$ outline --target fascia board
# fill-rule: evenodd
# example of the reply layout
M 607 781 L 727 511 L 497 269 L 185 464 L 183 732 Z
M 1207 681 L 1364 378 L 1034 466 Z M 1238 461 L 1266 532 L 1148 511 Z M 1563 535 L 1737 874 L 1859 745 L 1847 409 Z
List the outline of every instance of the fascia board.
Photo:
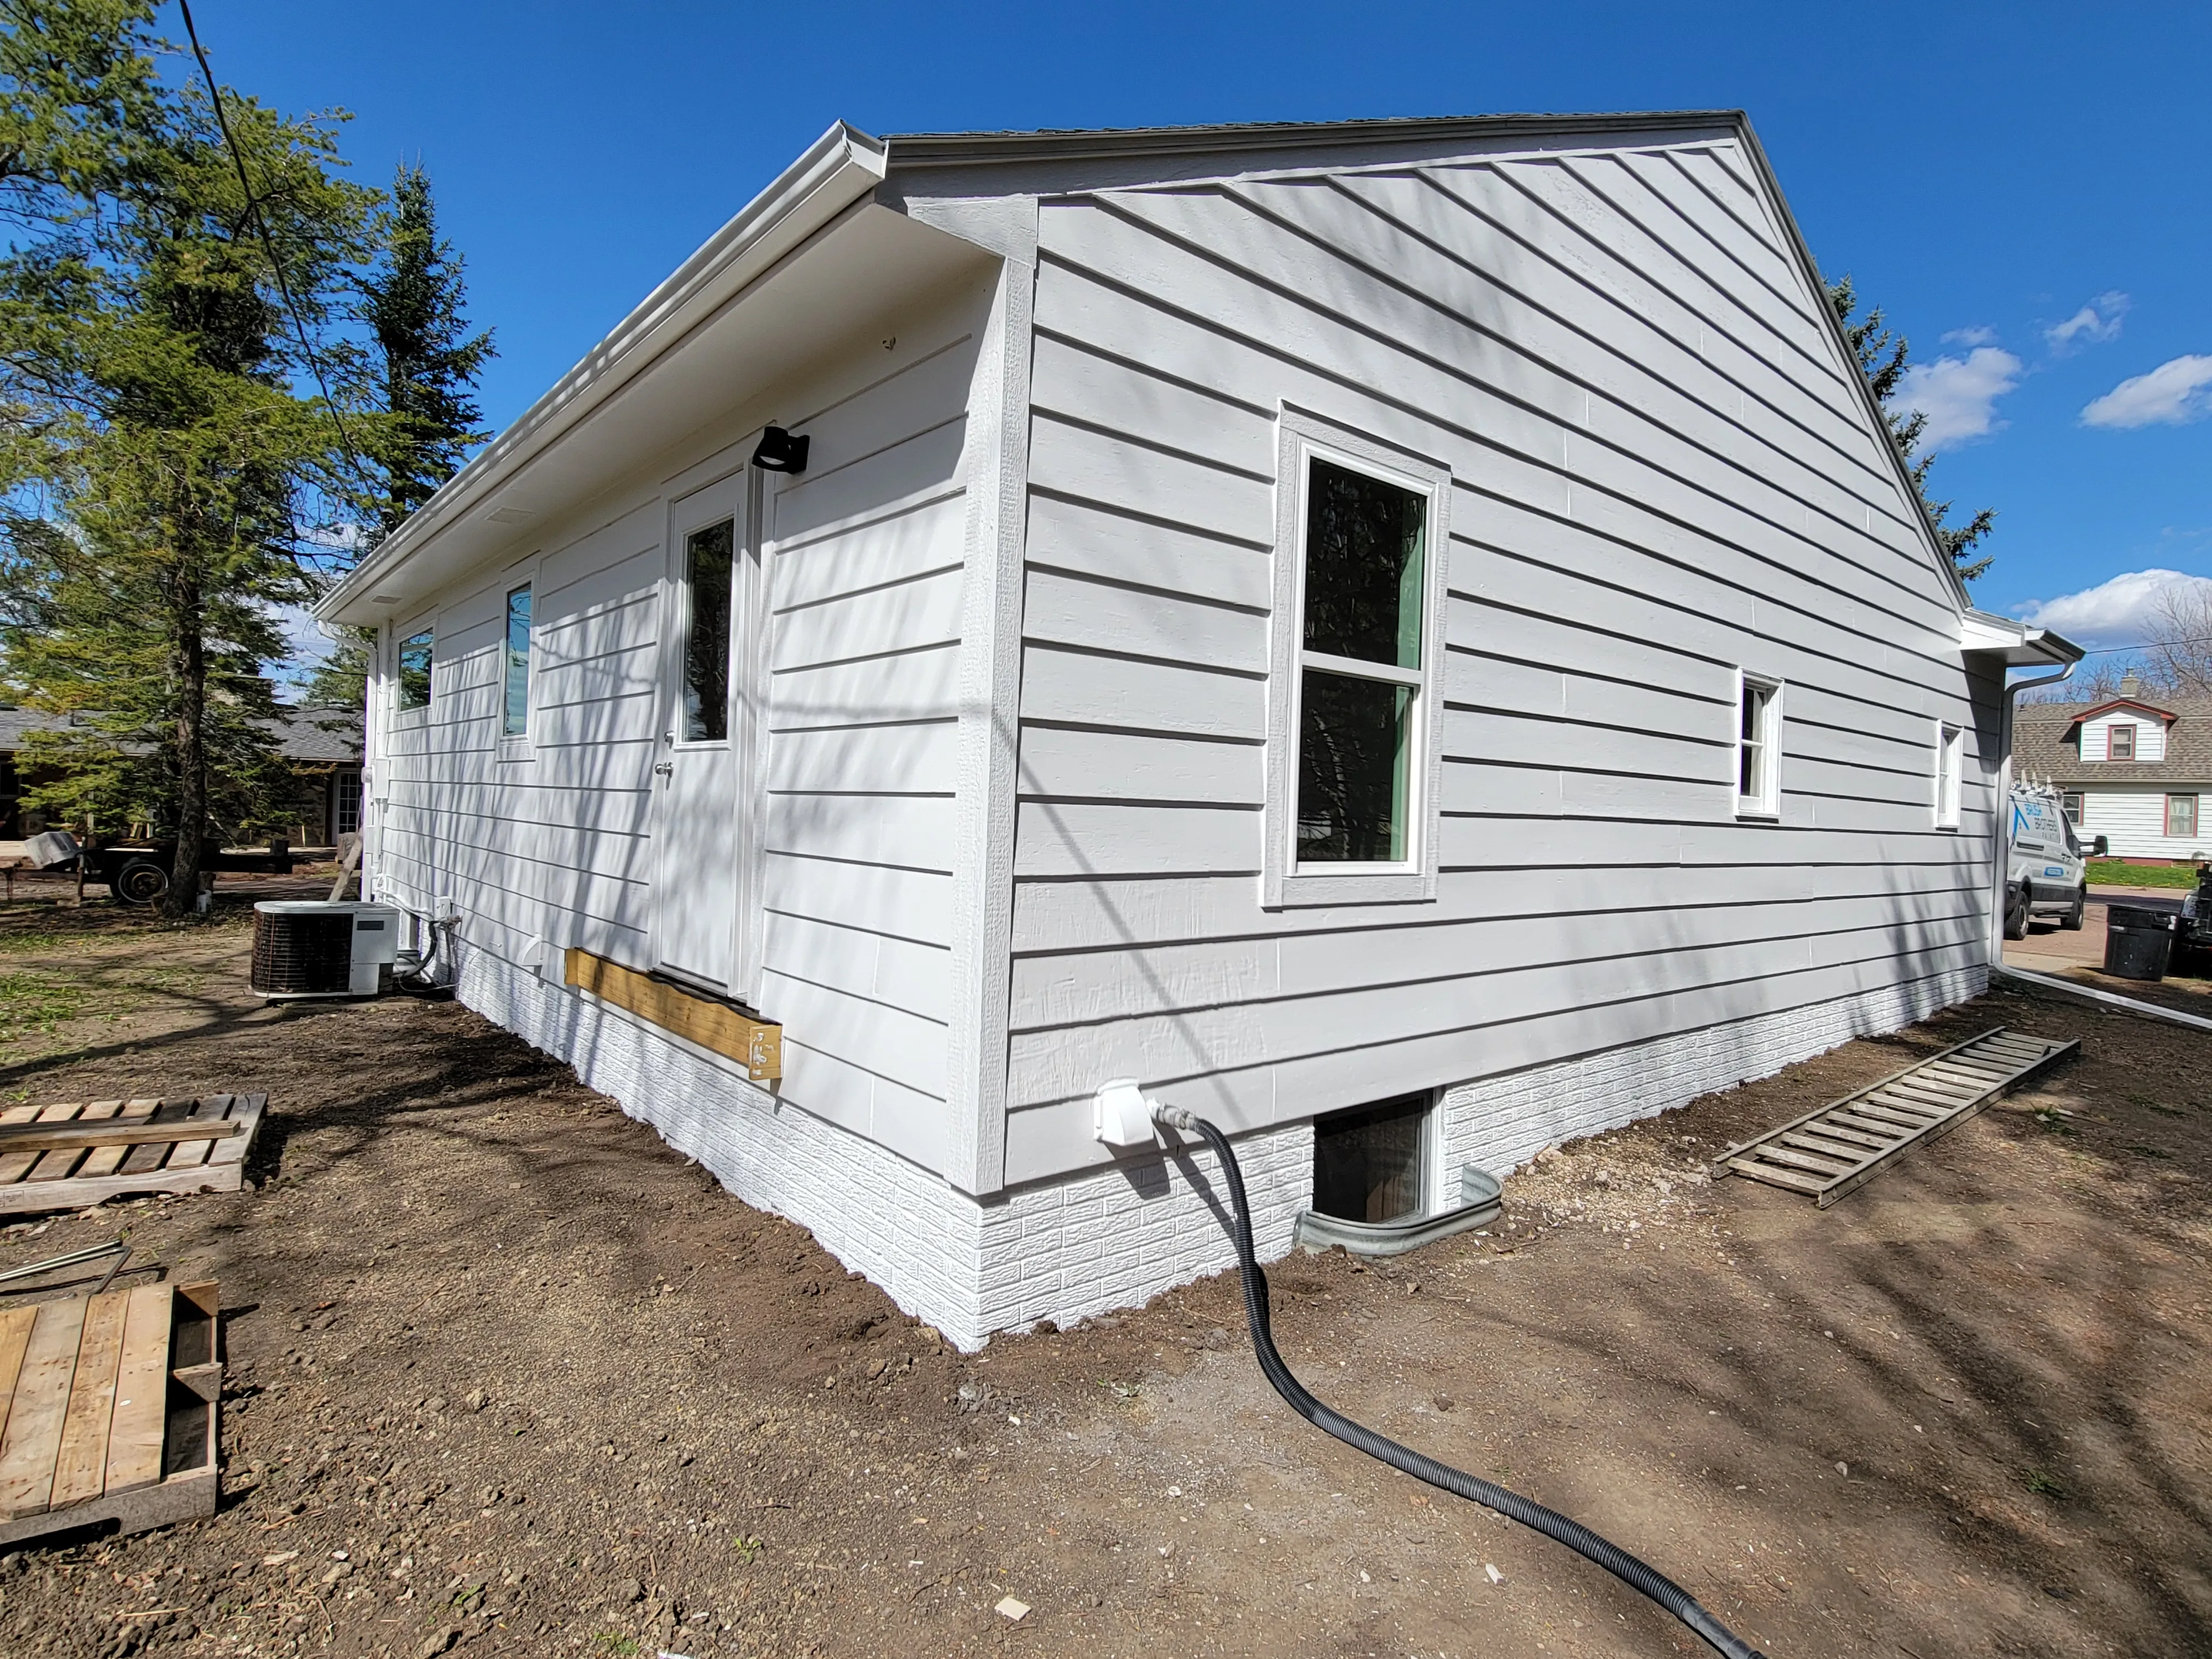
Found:
M 325 621 L 338 616 L 432 542 L 443 527 L 471 510 L 684 338 L 699 319 L 714 313 L 793 248 L 876 188 L 884 174 L 884 143 L 840 121 L 697 250 L 568 372 L 317 603 L 312 614 Z

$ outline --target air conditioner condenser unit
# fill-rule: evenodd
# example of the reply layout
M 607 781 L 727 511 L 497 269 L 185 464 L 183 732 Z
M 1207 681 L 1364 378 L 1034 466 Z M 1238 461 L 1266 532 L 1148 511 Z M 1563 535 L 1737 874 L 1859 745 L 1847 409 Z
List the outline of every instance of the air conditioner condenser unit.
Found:
M 250 985 L 264 1000 L 377 996 L 390 992 L 404 913 L 392 906 L 366 902 L 266 901 L 257 902 Z

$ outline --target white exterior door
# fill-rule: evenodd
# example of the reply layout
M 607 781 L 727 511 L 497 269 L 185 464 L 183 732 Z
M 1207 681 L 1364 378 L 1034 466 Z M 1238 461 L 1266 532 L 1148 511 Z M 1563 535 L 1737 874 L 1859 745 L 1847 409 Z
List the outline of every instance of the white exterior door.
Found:
M 758 582 L 747 508 L 750 475 L 743 472 L 678 501 L 672 510 L 666 630 L 665 721 L 655 770 L 654 952 L 657 966 L 672 974 L 742 996 L 747 969 L 741 957 L 741 906 L 748 882 L 750 813 L 745 810 L 753 746 L 750 690 Z

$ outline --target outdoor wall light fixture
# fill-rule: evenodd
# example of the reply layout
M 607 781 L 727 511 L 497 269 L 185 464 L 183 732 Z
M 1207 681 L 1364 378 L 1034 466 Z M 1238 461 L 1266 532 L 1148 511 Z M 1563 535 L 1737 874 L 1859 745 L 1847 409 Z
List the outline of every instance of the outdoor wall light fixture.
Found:
M 768 426 L 751 458 L 751 465 L 766 471 L 797 475 L 805 471 L 811 440 L 806 434 L 795 436 L 780 427 Z

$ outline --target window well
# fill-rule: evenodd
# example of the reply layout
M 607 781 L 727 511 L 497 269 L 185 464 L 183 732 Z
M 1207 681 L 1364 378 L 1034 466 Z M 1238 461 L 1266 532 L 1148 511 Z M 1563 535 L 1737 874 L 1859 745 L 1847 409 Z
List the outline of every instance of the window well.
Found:
M 1322 1215 L 1364 1223 L 1389 1222 L 1419 1213 L 1422 1205 L 1425 1130 L 1431 1102 L 1427 1094 L 1409 1096 L 1319 1117 L 1315 1121 L 1313 1209 Z

